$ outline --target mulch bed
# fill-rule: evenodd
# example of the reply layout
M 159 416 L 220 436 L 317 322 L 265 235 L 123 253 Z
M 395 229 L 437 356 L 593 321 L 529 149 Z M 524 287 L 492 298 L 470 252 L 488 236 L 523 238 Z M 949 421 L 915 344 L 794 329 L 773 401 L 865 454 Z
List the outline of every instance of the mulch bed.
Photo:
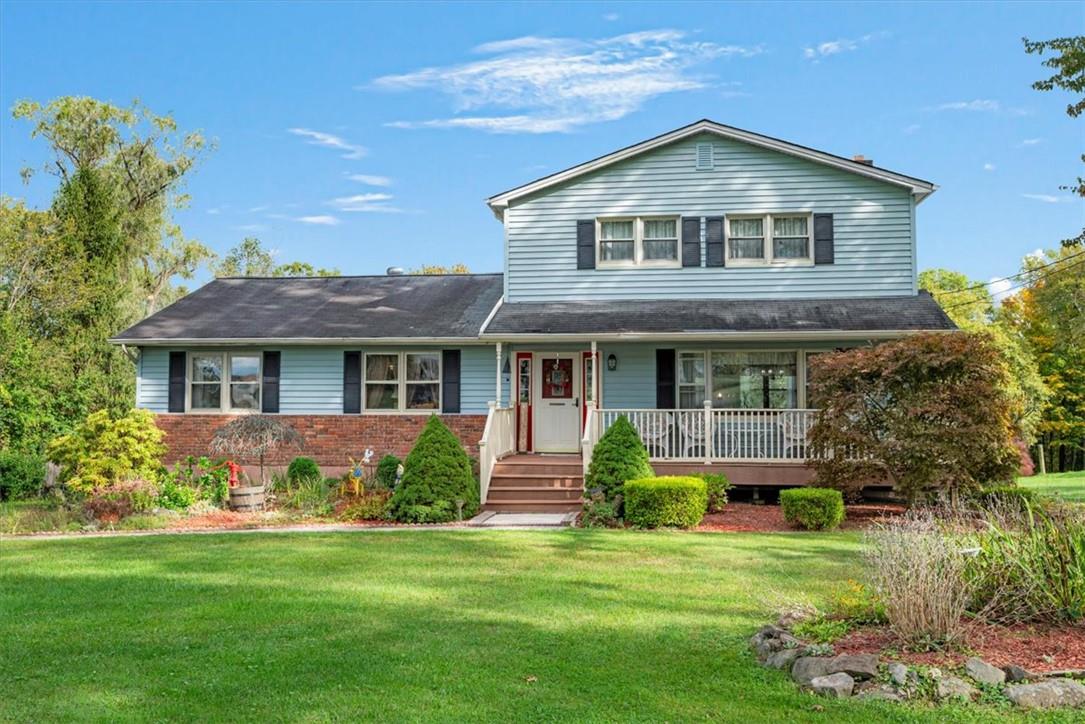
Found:
M 1022 625 L 1009 626 L 979 625 L 975 626 L 961 651 L 927 652 L 918 653 L 903 651 L 892 633 L 885 627 L 866 627 L 852 632 L 833 644 L 835 653 L 876 653 L 911 664 L 951 668 L 962 665 L 969 656 L 977 656 L 996 666 L 1015 664 L 1035 673 L 1069 669 L 1085 669 L 1085 626 Z
M 706 515 L 697 530 L 702 531 L 737 532 L 796 532 L 785 522 L 780 505 L 759 505 L 732 502 L 727 505 L 722 513 Z M 905 506 L 893 504 L 859 504 L 846 506 L 846 518 L 840 529 L 847 530 L 860 530 L 883 518 L 899 515 L 905 512 Z

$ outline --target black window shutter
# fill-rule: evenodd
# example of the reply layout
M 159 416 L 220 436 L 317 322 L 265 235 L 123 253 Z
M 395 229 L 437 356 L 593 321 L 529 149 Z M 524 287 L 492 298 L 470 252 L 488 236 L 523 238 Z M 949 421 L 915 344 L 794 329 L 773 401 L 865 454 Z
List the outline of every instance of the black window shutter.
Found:
M 447 413 L 460 413 L 460 371 L 461 351 L 456 349 L 447 349 L 442 351 L 442 388 L 441 392 L 442 400 L 442 412 Z
M 169 356 L 168 412 L 175 413 L 185 413 L 186 373 L 186 356 L 185 352 L 170 351 Z
M 343 412 L 347 414 L 356 414 L 361 412 L 361 353 L 357 351 L 349 351 L 344 353 L 343 392 Z
M 701 221 L 699 217 L 683 217 L 681 221 L 682 249 L 682 267 L 701 267 Z
M 833 214 L 814 214 L 813 218 L 814 224 L 814 264 L 834 264 L 834 237 Z
M 595 220 L 577 220 L 577 269 L 595 269 Z
M 675 409 L 676 353 L 674 349 L 656 349 L 656 409 Z
M 706 217 L 706 266 L 725 266 L 724 233 L 724 217 Z
M 280 384 L 281 351 L 263 351 L 262 378 L 262 413 L 279 413 Z

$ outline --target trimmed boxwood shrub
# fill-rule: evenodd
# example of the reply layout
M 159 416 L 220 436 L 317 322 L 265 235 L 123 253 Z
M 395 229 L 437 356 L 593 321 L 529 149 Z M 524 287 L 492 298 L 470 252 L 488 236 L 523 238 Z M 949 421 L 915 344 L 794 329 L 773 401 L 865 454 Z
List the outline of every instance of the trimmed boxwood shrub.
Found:
M 648 528 L 667 526 L 691 528 L 700 523 L 707 509 L 707 486 L 703 479 L 691 476 L 666 476 L 630 480 L 624 484 L 625 520 L 633 526 Z
M 708 500 L 707 512 L 711 513 L 722 513 L 728 501 L 728 492 L 733 486 L 725 474 L 721 473 L 701 473 L 694 475 L 705 481 L 707 490 Z
M 13 451 L 0 451 L 0 500 L 28 498 L 36 496 L 41 492 L 46 473 L 46 463 L 42 457 L 27 453 L 21 453 Z
M 843 494 L 837 490 L 822 488 L 807 487 L 784 490 L 780 492 L 780 502 L 785 519 L 790 525 L 811 530 L 829 530 L 838 527 L 845 517 Z
M 301 481 L 315 478 L 322 479 L 322 475 L 318 465 L 312 458 L 301 456 L 294 458 L 287 468 L 287 477 L 291 483 L 297 483 Z
M 625 416 L 619 416 L 601 438 L 593 449 L 591 462 L 585 480 L 585 486 L 588 491 L 600 489 L 609 501 L 621 492 L 623 484 L 630 480 L 652 477 L 655 473 L 649 464 L 647 451 L 636 430 Z
M 436 415 L 430 417 L 404 464 L 404 474 L 388 505 L 387 514 L 389 518 L 402 522 L 423 523 L 440 523 L 473 516 L 477 511 L 479 504 L 479 486 L 472 473 L 470 462 L 460 442 Z
M 397 469 L 401 462 L 399 458 L 394 455 L 388 454 L 381 458 L 378 464 L 375 476 L 375 481 L 379 487 L 390 489 L 395 486 Z

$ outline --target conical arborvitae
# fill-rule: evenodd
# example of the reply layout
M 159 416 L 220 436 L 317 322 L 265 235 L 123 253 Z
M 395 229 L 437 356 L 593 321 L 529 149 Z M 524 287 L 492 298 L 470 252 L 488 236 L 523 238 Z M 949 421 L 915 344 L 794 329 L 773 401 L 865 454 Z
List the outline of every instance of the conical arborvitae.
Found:
M 469 459 L 457 437 L 435 415 L 430 418 L 405 461 L 403 476 L 389 504 L 388 514 L 393 520 L 415 523 L 441 523 L 469 517 L 476 513 L 479 505 L 479 488 Z

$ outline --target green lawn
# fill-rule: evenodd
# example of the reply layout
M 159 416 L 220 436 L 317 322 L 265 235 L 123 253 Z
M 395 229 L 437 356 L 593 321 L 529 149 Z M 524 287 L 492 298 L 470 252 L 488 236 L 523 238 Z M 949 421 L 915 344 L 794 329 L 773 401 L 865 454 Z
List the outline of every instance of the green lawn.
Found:
M 919 706 L 822 700 L 798 692 L 782 673 L 758 668 L 748 652 L 745 640 L 764 622 L 772 599 L 802 595 L 823 598 L 836 583 L 857 574 L 859 538 L 852 534 L 694 534 L 621 531 L 415 531 L 387 533 L 177 535 L 66 540 L 0 539 L 0 721 L 107 720 L 416 721 L 670 721 L 711 719 L 733 721 L 981 721 L 1006 711 L 989 708 L 930 709 Z
M 1033 488 L 1046 494 L 1057 494 L 1067 501 L 1085 503 L 1085 472 L 1075 472 L 1059 473 L 1019 478 L 1018 483 L 1023 486 Z

